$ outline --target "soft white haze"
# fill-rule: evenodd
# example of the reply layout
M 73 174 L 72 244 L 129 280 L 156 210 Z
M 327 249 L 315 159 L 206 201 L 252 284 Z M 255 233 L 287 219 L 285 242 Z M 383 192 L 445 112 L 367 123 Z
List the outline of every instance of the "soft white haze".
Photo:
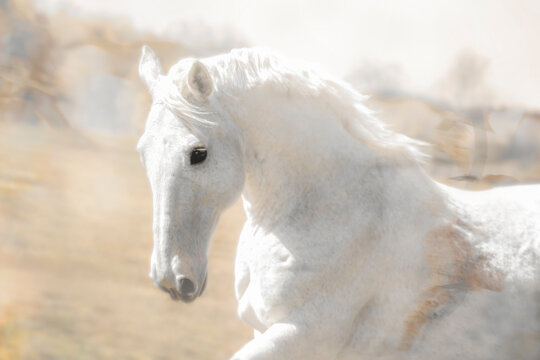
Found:
M 331 1 L 245 0 L 218 1 L 206 0 L 191 1 L 145 0 L 93 0 L 44 0 L 37 5 L 49 9 L 67 8 L 72 14 L 124 16 L 132 20 L 136 27 L 160 34 L 174 33 L 177 37 L 185 33 L 185 39 L 177 39 L 190 43 L 201 32 L 196 29 L 198 25 L 204 25 L 202 33 L 210 28 L 219 36 L 228 31 L 246 39 L 248 44 L 273 48 L 287 55 L 317 63 L 339 76 L 345 77 L 366 62 L 398 67 L 403 87 L 406 91 L 430 95 L 434 86 L 446 73 L 457 55 L 466 49 L 487 60 L 486 83 L 492 87 L 496 104 L 539 108 L 540 90 L 540 21 L 540 1 L 456 1 L 448 2 L 423 0 L 411 1 L 355 1 L 335 0 Z

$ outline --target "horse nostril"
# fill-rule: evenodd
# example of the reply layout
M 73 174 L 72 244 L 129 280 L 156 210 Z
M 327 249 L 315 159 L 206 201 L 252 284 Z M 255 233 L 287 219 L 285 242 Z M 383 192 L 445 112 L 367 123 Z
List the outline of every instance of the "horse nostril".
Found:
M 184 277 L 180 277 L 178 281 L 179 287 L 181 294 L 189 295 L 195 292 L 195 286 L 193 282 L 189 279 Z

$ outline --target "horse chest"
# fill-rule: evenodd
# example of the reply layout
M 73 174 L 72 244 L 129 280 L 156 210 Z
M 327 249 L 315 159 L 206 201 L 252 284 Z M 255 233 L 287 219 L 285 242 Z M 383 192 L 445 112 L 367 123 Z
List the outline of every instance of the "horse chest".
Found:
M 304 302 L 309 295 L 305 291 L 305 284 L 311 282 L 318 274 L 311 272 L 305 261 L 300 261 L 273 233 L 262 236 L 241 236 L 237 256 L 236 283 L 240 317 L 245 321 L 251 324 L 256 328 L 265 328 L 287 316 L 292 309 Z

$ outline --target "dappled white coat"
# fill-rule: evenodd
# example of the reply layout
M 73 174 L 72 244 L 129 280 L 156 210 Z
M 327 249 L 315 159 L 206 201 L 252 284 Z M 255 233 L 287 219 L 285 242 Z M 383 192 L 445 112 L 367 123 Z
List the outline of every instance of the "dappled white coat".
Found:
M 294 359 L 540 359 L 540 187 L 536 185 L 510 187 L 474 192 L 457 190 L 435 182 L 422 171 L 415 143 L 384 128 L 361 103 L 362 97 L 342 83 L 317 74 L 306 67 L 256 50 L 236 50 L 229 54 L 197 61 L 186 60 L 173 67 L 167 76 L 163 76 L 154 54 L 147 48 L 141 61 L 141 75 L 150 86 L 154 101 L 153 108 L 167 102 L 178 123 L 187 123 L 195 136 L 209 140 L 209 157 L 221 150 L 214 134 L 231 134 L 242 150 L 240 156 L 231 155 L 225 160 L 244 170 L 235 177 L 244 179 L 230 188 L 231 194 L 241 189 L 247 220 L 240 237 L 236 261 L 236 290 L 241 318 L 255 329 L 255 337 L 232 357 L 237 360 Z M 153 255 L 153 278 L 166 271 L 172 246 L 156 235 L 154 252 L 163 254 L 163 262 Z M 159 116 L 150 117 L 144 137 L 161 138 Z M 190 213 L 199 205 L 193 200 L 188 205 Z M 227 205 L 218 206 L 217 216 L 233 199 L 227 199 Z M 159 179 L 160 174 L 149 171 L 149 178 Z M 212 173 L 221 183 L 230 181 Z M 194 169 L 185 166 L 186 178 Z M 140 147 L 151 153 L 151 144 Z M 196 191 L 203 192 L 207 189 L 197 185 Z M 171 102 L 170 91 L 177 94 Z M 161 227 L 172 226 L 160 221 Z

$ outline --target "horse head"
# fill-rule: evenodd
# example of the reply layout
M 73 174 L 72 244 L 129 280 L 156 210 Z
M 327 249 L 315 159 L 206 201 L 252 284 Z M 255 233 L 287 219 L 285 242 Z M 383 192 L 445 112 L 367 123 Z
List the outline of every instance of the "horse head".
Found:
M 144 132 L 138 143 L 137 148 L 149 181 L 153 197 L 153 230 L 154 244 L 151 260 L 150 276 L 157 287 L 169 293 L 172 299 L 191 302 L 201 295 L 206 285 L 208 261 L 208 251 L 212 234 L 221 213 L 238 198 L 243 187 L 245 177 L 241 135 L 230 117 L 220 104 L 215 95 L 214 83 L 208 69 L 202 62 L 192 59 L 186 59 L 173 66 L 168 74 L 164 75 L 158 59 L 150 48 L 143 47 L 139 68 L 141 78 L 148 88 L 153 100 Z

